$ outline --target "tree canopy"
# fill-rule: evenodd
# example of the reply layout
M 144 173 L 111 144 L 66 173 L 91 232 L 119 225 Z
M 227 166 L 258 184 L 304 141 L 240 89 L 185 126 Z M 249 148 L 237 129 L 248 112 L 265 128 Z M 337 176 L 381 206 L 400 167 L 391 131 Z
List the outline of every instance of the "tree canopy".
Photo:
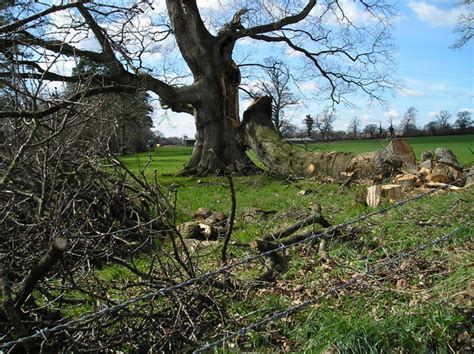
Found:
M 345 1 L 288 0 L 260 1 L 221 1 L 217 7 L 194 0 L 169 0 L 160 2 L 140 1 L 71 1 L 53 5 L 31 1 L 18 1 L 4 10 L 7 15 L 0 26 L 1 82 L 22 97 L 25 104 L 0 112 L 0 118 L 41 118 L 73 104 L 82 98 L 110 92 L 150 91 L 159 96 L 162 107 L 191 114 L 195 117 L 197 133 L 194 153 L 186 168 L 187 173 L 206 174 L 219 172 L 223 164 L 234 171 L 245 172 L 251 167 L 240 138 L 239 89 L 245 69 L 263 61 L 251 48 L 258 45 L 267 46 L 280 56 L 291 56 L 294 69 L 318 87 L 318 99 L 326 99 L 335 104 L 350 102 L 351 94 L 361 93 L 372 99 L 380 99 L 381 92 L 392 87 L 391 67 L 390 24 L 392 8 L 382 0 L 349 2 Z M 82 58 L 107 69 L 92 76 L 101 86 L 81 85 L 82 89 L 58 100 L 52 93 L 59 89 L 52 82 L 82 82 L 92 79 L 75 71 Z M 40 109 L 30 106 L 38 98 L 49 104 Z

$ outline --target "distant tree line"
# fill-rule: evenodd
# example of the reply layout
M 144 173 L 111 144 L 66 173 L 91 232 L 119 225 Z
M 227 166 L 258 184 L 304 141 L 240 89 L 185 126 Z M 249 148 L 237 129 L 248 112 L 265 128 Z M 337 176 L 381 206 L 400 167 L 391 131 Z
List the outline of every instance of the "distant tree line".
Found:
M 423 127 L 418 127 L 416 123 L 418 112 L 415 107 L 410 107 L 403 116 L 400 124 L 396 127 L 393 121 L 395 117 L 389 116 L 388 121 L 368 124 L 363 126 L 360 119 L 357 116 L 352 118 L 346 131 L 334 130 L 334 123 L 337 118 L 334 112 L 325 111 L 313 117 L 311 114 L 306 115 L 302 122 L 303 128 L 290 124 L 283 136 L 289 138 L 308 138 L 319 141 L 332 140 L 355 139 L 375 139 L 400 136 L 454 135 L 465 134 L 474 134 L 474 123 L 471 112 L 466 110 L 459 111 L 454 118 L 447 110 L 441 110 L 434 118 L 434 120 L 428 123 Z

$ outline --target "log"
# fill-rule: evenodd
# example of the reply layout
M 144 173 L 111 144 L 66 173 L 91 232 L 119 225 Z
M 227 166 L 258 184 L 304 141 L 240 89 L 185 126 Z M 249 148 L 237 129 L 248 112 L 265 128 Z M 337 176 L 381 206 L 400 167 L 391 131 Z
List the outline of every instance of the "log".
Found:
M 411 174 L 403 174 L 395 177 L 394 182 L 396 184 L 401 186 L 403 192 L 412 189 L 415 185 L 418 179 L 417 175 Z
M 209 240 L 216 240 L 219 234 L 218 230 L 212 225 L 198 221 L 193 221 L 189 222 L 186 222 L 177 226 L 178 230 L 184 239 Z
M 315 224 L 319 224 L 326 228 L 332 226 L 321 214 L 317 213 L 308 217 L 301 221 L 283 230 L 281 230 L 266 236 L 262 239 L 265 241 L 271 241 L 278 240 L 285 237 L 289 236 L 307 226 Z
M 30 295 L 36 285 L 52 268 L 61 257 L 68 247 L 68 243 L 66 239 L 61 237 L 58 237 L 53 240 L 47 253 L 34 265 L 26 276 L 19 285 L 19 290 L 15 302 L 15 308 L 19 309 Z
M 272 172 L 286 176 L 314 177 L 323 178 L 344 179 L 348 176 L 354 174 L 356 179 L 377 179 L 391 177 L 402 169 L 409 170 L 416 168 L 414 154 L 410 145 L 404 141 L 397 139 L 392 141 L 380 151 L 361 154 L 356 154 L 344 152 L 336 152 L 316 153 L 305 151 L 298 147 L 285 141 L 275 130 L 271 117 L 271 97 L 257 97 L 245 112 L 241 128 L 245 143 L 253 150 L 260 161 Z
M 366 197 L 366 202 L 368 206 L 372 207 L 376 207 L 380 204 L 382 193 L 382 189 L 380 185 L 375 185 L 367 188 Z
M 458 191 L 463 189 L 465 188 L 457 186 L 446 184 L 448 183 L 436 182 L 429 182 L 425 184 L 426 187 L 431 188 L 440 188 L 447 189 L 453 191 Z
M 436 159 L 435 161 L 435 156 L 433 152 L 428 150 L 429 151 L 423 151 L 421 154 L 421 161 L 419 165 L 419 166 L 423 168 L 430 169 L 434 166 Z
M 438 162 L 442 162 L 459 168 L 460 166 L 455 155 L 454 154 L 450 149 L 444 148 L 437 148 L 434 153 L 436 161 Z
M 401 199 L 402 197 L 402 186 L 397 184 L 390 184 L 386 185 L 382 185 L 381 187 L 382 191 L 382 195 L 387 197 L 390 201 L 396 201 Z
M 410 145 L 406 141 L 399 139 L 394 139 L 385 147 L 380 150 L 375 158 L 378 160 L 380 165 L 387 164 L 394 164 L 393 168 L 394 167 L 401 170 L 416 173 L 418 168 L 417 169 L 416 158 L 414 152 Z
M 451 164 L 442 162 L 437 162 L 433 168 L 430 175 L 427 176 L 427 179 L 432 182 L 450 183 L 457 179 L 462 175 L 462 169 Z

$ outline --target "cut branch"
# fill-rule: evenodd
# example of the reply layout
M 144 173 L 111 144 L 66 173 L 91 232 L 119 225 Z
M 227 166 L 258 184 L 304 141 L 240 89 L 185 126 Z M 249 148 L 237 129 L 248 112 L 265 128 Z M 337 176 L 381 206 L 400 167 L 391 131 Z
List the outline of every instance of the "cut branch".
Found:
M 268 235 L 263 238 L 266 241 L 274 241 L 283 238 L 287 237 L 296 232 L 307 226 L 311 225 L 318 224 L 326 228 L 332 225 L 319 213 L 316 214 L 312 215 L 301 221 L 296 223 L 293 225 L 285 229 L 272 234 Z
M 91 88 L 78 92 L 64 100 L 63 100 L 48 108 L 40 111 L 0 111 L 0 118 L 42 118 L 48 116 L 61 110 L 79 101 L 80 99 L 97 95 L 102 94 L 116 92 L 116 93 L 125 92 L 131 93 L 135 92 L 136 88 L 132 86 L 116 85 L 110 85 L 108 86 Z
M 61 237 L 57 237 L 52 242 L 49 251 L 33 266 L 28 274 L 19 285 L 19 289 L 15 304 L 15 308 L 18 309 L 23 305 L 34 289 L 36 285 L 52 268 L 61 257 L 68 247 L 68 244 L 67 240 Z

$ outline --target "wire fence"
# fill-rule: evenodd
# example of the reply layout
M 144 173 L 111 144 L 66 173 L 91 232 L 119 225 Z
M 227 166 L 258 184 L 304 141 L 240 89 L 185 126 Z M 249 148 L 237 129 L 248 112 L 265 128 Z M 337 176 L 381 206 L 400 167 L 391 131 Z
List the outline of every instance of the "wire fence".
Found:
M 194 351 L 194 353 L 197 353 L 205 351 L 224 343 L 234 338 L 244 335 L 250 331 L 260 328 L 264 325 L 282 318 L 286 318 L 306 308 L 319 302 L 319 301 L 327 296 L 354 285 L 371 274 L 384 267 L 394 264 L 434 245 L 448 240 L 452 238 L 462 230 L 472 227 L 473 223 L 469 223 L 457 228 L 437 239 L 423 244 L 419 246 L 415 249 L 401 254 L 396 257 L 383 261 L 359 275 L 341 284 L 330 289 L 318 296 L 305 301 L 295 306 L 290 307 L 285 310 L 275 312 L 274 314 L 259 321 L 242 328 L 238 331 L 234 332 L 211 343 L 205 345 Z
M 152 300 L 195 284 L 202 283 L 218 275 L 224 274 L 233 269 L 285 250 L 296 247 L 302 244 L 322 238 L 332 236 L 334 232 L 378 215 L 384 214 L 391 210 L 416 201 L 421 199 L 436 192 L 440 189 L 447 189 L 462 180 L 474 175 L 474 172 L 456 180 L 437 189 L 432 189 L 404 200 L 399 201 L 382 209 L 378 210 L 358 216 L 346 222 L 338 224 L 328 228 L 322 232 L 311 232 L 306 235 L 300 241 L 287 245 L 281 245 L 274 249 L 254 255 L 249 256 L 238 261 L 222 267 L 216 270 L 207 272 L 183 282 L 148 293 L 141 296 L 135 297 L 116 305 L 104 308 L 54 326 L 41 329 L 30 335 L 6 343 L 0 344 L 0 349 L 3 350 L 19 344 L 24 344 L 39 339 L 47 340 L 49 336 L 64 330 L 75 328 L 78 324 L 89 321 L 116 314 L 129 306 L 140 302 Z M 342 288 L 336 287 L 333 292 Z

